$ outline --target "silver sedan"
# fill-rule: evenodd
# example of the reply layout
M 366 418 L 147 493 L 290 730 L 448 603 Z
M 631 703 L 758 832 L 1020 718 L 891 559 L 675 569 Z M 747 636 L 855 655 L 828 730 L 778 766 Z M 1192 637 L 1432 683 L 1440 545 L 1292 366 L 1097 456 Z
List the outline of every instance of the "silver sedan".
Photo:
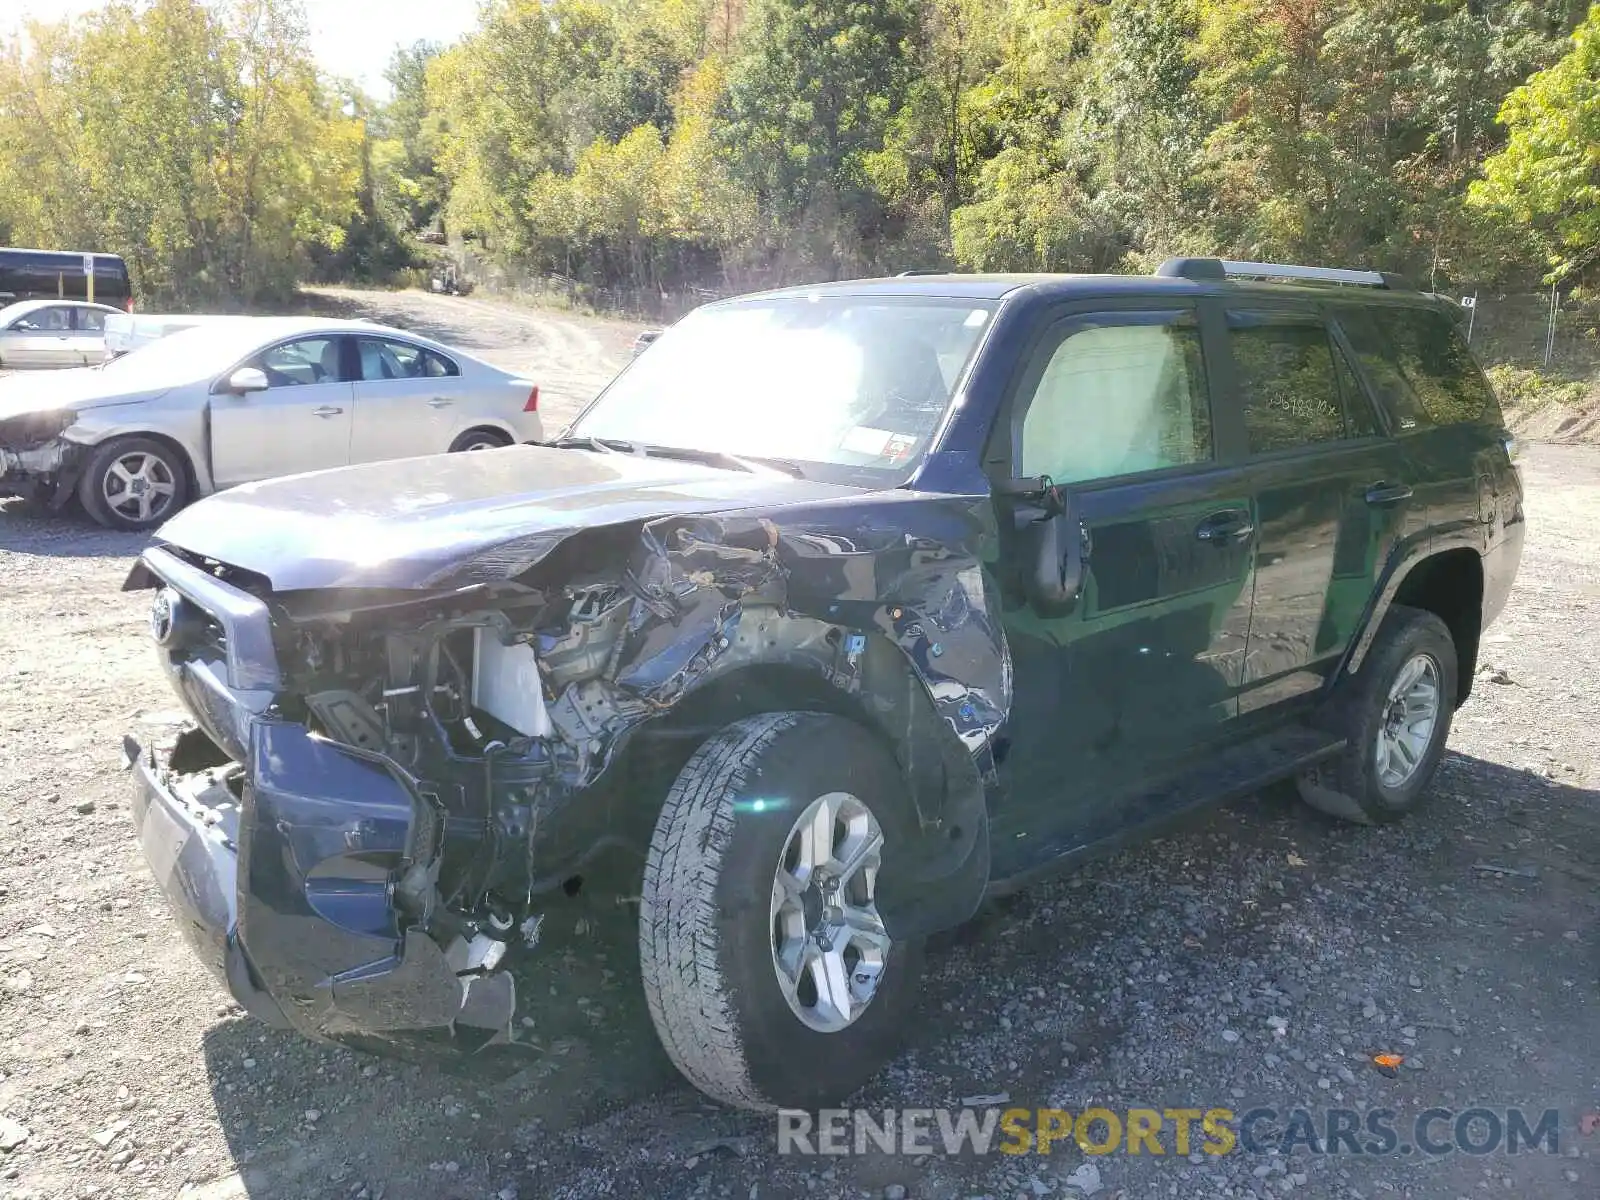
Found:
M 97 364 L 106 359 L 105 324 L 107 316 L 120 311 L 108 306 L 78 301 L 32 300 L 17 303 L 0 308 L 0 369 L 44 367 L 76 367 Z
M 59 508 L 76 496 L 94 519 L 116 530 L 155 528 L 189 501 L 214 491 L 276 476 L 449 451 L 485 450 L 542 437 L 536 384 L 411 333 L 361 321 L 240 317 L 181 331 L 97 367 L 0 380 L 0 494 L 29 494 Z

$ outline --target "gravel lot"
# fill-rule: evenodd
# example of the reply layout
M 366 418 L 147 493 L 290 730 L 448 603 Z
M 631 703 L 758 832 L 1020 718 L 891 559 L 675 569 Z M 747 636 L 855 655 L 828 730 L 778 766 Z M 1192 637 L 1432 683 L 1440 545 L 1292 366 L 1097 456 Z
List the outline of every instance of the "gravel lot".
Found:
M 1065 1142 L 1048 1156 L 780 1158 L 771 1121 L 716 1109 L 676 1078 L 649 1030 L 623 912 L 558 913 L 539 960 L 524 971 L 526 1048 L 463 1075 L 315 1047 L 243 1020 L 183 945 L 132 841 L 119 739 L 129 729 L 153 737 L 181 718 L 143 636 L 147 597 L 117 592 L 141 540 L 0 503 L 0 847 L 0 1197 L 256 1197 L 429 1200 L 505 1197 L 998 1197 L 1097 1194 L 1103 1197 L 1597 1197 L 1600 1135 L 1582 1136 L 1578 1116 L 1600 1108 L 1600 1027 L 1596 1023 L 1600 839 L 1597 667 L 1600 663 L 1600 450 L 1535 444 L 1525 454 L 1531 541 L 1509 614 L 1488 634 L 1476 696 L 1460 714 L 1431 810 L 1398 830 L 1339 827 L 1276 794 L 1209 814 L 1178 833 L 1011 898 L 937 945 L 909 1050 L 856 1103 L 864 1108 L 954 1106 L 966 1097 L 1007 1093 L 1013 1105 L 1070 1107 L 1392 1108 L 1404 1141 L 1413 1115 L 1430 1107 L 1561 1110 L 1556 1154 L 1126 1156 L 1087 1157 Z M 538 372 L 555 423 L 615 369 L 636 327 L 519 310 L 486 300 L 328 292 L 327 303 L 446 337 L 509 367 Z M 1392 1078 L 1370 1061 L 1380 1051 L 1407 1059 Z

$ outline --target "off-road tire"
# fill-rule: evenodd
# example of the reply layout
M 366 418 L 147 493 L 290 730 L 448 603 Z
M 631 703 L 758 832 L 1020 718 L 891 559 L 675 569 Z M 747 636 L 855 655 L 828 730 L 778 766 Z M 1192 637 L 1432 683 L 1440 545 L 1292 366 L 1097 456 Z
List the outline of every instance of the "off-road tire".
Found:
M 133 436 L 112 439 L 97 448 L 90 457 L 78 486 L 78 498 L 85 512 L 100 525 L 117 531 L 142 532 L 159 527 L 184 507 L 193 489 L 183 457 L 168 445 L 151 438 Z M 148 454 L 159 458 L 169 471 L 176 486 L 176 493 L 167 506 L 147 520 L 133 518 L 114 509 L 105 499 L 102 486 L 106 475 L 119 459 L 134 453 Z
M 759 715 L 732 724 L 707 740 L 682 769 L 659 816 L 646 863 L 640 915 L 640 950 L 644 989 L 653 1023 L 668 1055 L 684 1076 L 707 1095 L 733 1106 L 765 1112 L 777 1107 L 815 1107 L 841 1101 L 877 1072 L 897 1051 L 922 969 L 922 943 L 890 933 L 893 940 L 879 988 L 865 1011 L 850 1026 L 833 1033 L 817 1032 L 795 1016 L 779 986 L 772 960 L 771 888 L 789 832 L 806 805 L 819 796 L 845 790 L 867 804 L 885 834 L 881 881 L 893 870 L 895 845 L 906 846 L 912 827 L 910 801 L 897 763 L 882 743 L 860 725 L 838 716 L 794 712 Z
M 1430 785 L 1447 743 L 1458 687 L 1458 659 L 1452 635 L 1443 620 L 1429 611 L 1394 605 L 1359 671 L 1342 681 L 1323 722 L 1348 740 L 1340 756 L 1305 772 L 1296 780 L 1301 797 L 1310 805 L 1333 816 L 1363 824 L 1389 824 L 1421 808 L 1430 793 Z M 1398 788 L 1387 787 L 1379 777 L 1374 755 L 1376 739 L 1383 722 L 1390 689 L 1404 666 L 1420 653 L 1430 656 L 1438 667 L 1440 702 L 1430 741 L 1413 775 Z
M 512 444 L 511 438 L 502 432 L 483 429 L 475 429 L 464 432 L 455 439 L 447 450 L 451 453 L 466 452 L 487 449 L 502 448 Z

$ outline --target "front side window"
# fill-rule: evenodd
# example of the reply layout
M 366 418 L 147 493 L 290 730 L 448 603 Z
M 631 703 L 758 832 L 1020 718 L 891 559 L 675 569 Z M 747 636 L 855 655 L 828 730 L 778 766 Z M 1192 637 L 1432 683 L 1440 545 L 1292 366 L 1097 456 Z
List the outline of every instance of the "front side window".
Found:
M 13 323 L 12 328 L 20 331 L 31 332 L 68 332 L 71 327 L 71 315 L 69 309 L 57 307 L 52 307 L 33 311 Z
M 906 474 L 929 449 L 966 366 L 993 314 L 992 304 L 944 298 L 833 295 L 819 292 L 740 301 L 703 307 L 672 326 L 630 364 L 570 430 L 573 436 L 758 458 L 771 457 L 822 468 L 805 474 L 878 484 Z
M 265 351 L 251 364 L 262 369 L 271 388 L 341 382 L 340 346 L 338 338 L 325 336 L 299 339 L 275 346 Z
M 1338 379 L 1330 338 L 1320 322 L 1279 318 L 1268 315 L 1230 313 L 1228 318 L 1230 342 L 1235 362 L 1249 450 L 1251 454 L 1264 454 L 1338 440 L 1346 434 Z
M 1116 316 L 1076 322 L 1052 351 L 1027 405 L 1022 428 L 1020 465 L 1023 476 L 1049 475 L 1056 483 L 1087 481 L 1210 461 L 1213 451 L 1209 404 L 1199 336 L 1190 316 L 1168 314 L 1147 323 L 1118 323 Z
M 361 379 L 368 382 L 385 380 L 431 378 L 459 375 L 459 370 L 454 363 L 435 353 L 408 343 L 376 338 L 362 338 L 357 341 L 361 368 Z

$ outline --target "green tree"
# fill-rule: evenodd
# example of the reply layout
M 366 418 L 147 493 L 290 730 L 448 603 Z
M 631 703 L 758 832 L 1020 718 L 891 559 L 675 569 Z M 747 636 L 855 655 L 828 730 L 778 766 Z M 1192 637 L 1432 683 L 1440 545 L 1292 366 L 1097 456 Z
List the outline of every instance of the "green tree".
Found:
M 128 259 L 136 287 L 148 303 L 246 302 L 287 292 L 308 267 L 308 246 L 337 246 L 356 207 L 361 171 L 361 127 L 317 74 L 306 43 L 302 13 L 290 0 L 236 0 L 209 6 L 196 0 L 157 0 L 139 7 L 121 0 L 75 24 L 37 25 L 0 51 L 0 212 L 14 239 L 38 244 L 119 252 Z
M 721 140 L 735 179 L 750 189 L 766 222 L 766 235 L 779 253 L 794 256 L 810 270 L 833 274 L 874 261 L 888 216 L 867 170 L 871 156 L 882 149 L 891 120 L 906 100 L 915 72 L 918 11 L 910 0 L 759 0 L 751 6 L 740 52 L 730 66 Z
M 1498 118 L 1510 133 L 1505 148 L 1484 162 L 1484 178 L 1472 187 L 1471 203 L 1531 229 L 1538 238 L 1554 277 L 1580 276 L 1600 258 L 1600 6 L 1595 6 L 1572 37 L 1570 51 L 1554 65 L 1531 76 L 1506 99 Z

